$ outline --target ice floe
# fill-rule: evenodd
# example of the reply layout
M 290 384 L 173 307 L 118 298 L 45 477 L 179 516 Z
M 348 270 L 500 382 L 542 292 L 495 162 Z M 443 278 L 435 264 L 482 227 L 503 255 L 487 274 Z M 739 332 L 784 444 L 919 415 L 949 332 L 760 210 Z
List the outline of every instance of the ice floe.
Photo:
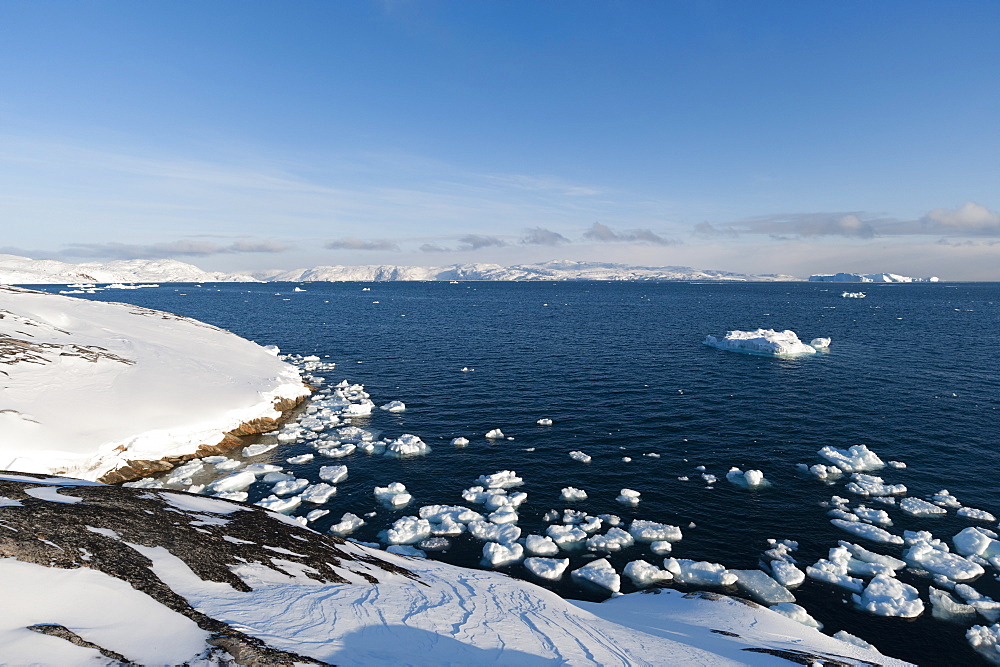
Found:
M 852 598 L 857 607 L 874 615 L 882 616 L 911 618 L 919 616 L 924 610 L 924 604 L 915 588 L 887 574 L 879 574 L 874 577 L 860 594 L 853 594 Z
M 622 488 L 616 499 L 619 503 L 634 506 L 639 504 L 641 493 L 632 489 Z
M 623 574 L 629 578 L 634 585 L 641 588 L 672 580 L 674 575 L 670 572 L 662 569 L 644 560 L 636 560 L 628 563 L 623 570 Z
M 947 513 L 946 509 L 937 505 L 915 497 L 908 497 L 899 500 L 899 505 L 902 510 L 908 514 L 918 517 L 931 517 L 943 515 Z
M 737 575 L 727 569 L 722 565 L 717 563 L 684 559 L 666 558 L 664 562 L 664 568 L 672 573 L 676 582 L 697 586 L 729 586 L 735 584 L 737 580 Z
M 745 489 L 755 489 L 770 486 L 770 482 L 766 480 L 762 471 L 758 470 L 751 470 L 743 471 L 737 467 L 732 467 L 726 475 L 727 480 L 735 485 Z
M 815 338 L 810 345 L 802 343 L 795 332 L 790 330 L 780 331 L 769 329 L 758 329 L 751 331 L 732 330 L 728 332 L 721 338 L 709 334 L 702 343 L 708 346 L 730 351 L 770 356 L 798 356 L 815 354 L 818 349 L 824 349 L 830 346 L 830 340 L 826 338 Z
M 847 473 L 866 472 L 880 469 L 885 467 L 885 463 L 865 445 L 860 444 L 844 449 L 840 449 L 830 446 L 826 446 L 820 449 L 818 454 L 840 470 Z
M 620 590 L 621 580 L 619 575 L 611 564 L 607 559 L 599 559 L 587 564 L 580 568 L 571 572 L 572 579 L 582 582 L 588 582 L 617 594 Z
M 403 507 L 411 502 L 412 496 L 408 493 L 404 484 L 396 482 L 392 483 L 385 487 L 374 487 L 374 495 L 380 502 L 389 507 Z
M 540 578 L 551 581 L 557 581 L 561 579 L 569 564 L 569 559 L 559 559 L 549 558 L 529 557 L 524 559 L 524 565 L 526 569 L 534 575 Z
M 572 487 L 566 487 L 561 490 L 561 499 L 567 502 L 575 502 L 587 500 L 588 497 L 586 491 Z

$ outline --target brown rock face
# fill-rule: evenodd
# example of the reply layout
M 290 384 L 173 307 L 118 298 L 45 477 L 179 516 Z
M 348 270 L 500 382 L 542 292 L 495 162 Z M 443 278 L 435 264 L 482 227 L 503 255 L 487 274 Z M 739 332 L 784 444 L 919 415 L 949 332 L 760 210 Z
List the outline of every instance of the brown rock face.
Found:
M 274 430 L 290 418 L 294 410 L 309 397 L 304 396 L 297 399 L 275 399 L 274 408 L 282 413 L 278 419 L 260 418 L 241 424 L 235 429 L 226 433 L 220 442 L 212 445 L 206 444 L 200 445 L 196 451 L 185 455 L 169 457 L 157 461 L 141 460 L 129 460 L 126 465 L 104 474 L 98 481 L 107 484 L 117 484 L 135 480 L 172 469 L 176 464 L 193 459 L 222 454 L 228 451 L 246 446 L 242 436 L 258 435 Z M 311 392 L 315 389 L 305 385 Z

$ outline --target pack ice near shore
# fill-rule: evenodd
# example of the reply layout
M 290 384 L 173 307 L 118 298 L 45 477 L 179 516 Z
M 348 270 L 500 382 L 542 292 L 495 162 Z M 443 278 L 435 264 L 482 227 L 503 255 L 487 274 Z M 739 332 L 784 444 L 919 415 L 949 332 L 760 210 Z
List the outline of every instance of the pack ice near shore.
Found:
M 0 552 L 0 590 L 4 591 L 5 612 L 0 615 L 0 640 L 4 661 L 13 664 L 200 664 L 245 664 L 432 665 L 449 664 L 550 665 L 787 665 L 791 663 L 894 666 L 905 663 L 826 635 L 758 605 L 716 594 L 662 590 L 618 596 L 602 603 L 572 602 L 533 584 L 499 574 L 391 554 L 313 531 L 286 517 L 249 505 L 168 490 L 114 487 L 68 479 L 0 472 Z
M 829 338 L 815 338 L 807 345 L 800 341 L 796 333 L 790 330 L 778 331 L 767 329 L 758 329 L 751 331 L 732 330 L 728 332 L 721 338 L 714 335 L 707 335 L 703 342 L 707 346 L 730 351 L 769 356 L 793 356 L 812 355 L 818 351 L 827 349 L 831 342 Z
M 295 400 L 308 394 L 297 369 L 276 358 L 276 349 L 267 349 L 226 331 L 192 319 L 130 305 L 90 301 L 0 286 L 0 447 L 0 468 L 33 472 L 67 474 L 92 480 L 133 460 L 151 460 L 194 453 L 199 446 L 219 444 L 226 432 L 259 418 L 277 419 L 281 414 L 274 406 L 277 401 Z

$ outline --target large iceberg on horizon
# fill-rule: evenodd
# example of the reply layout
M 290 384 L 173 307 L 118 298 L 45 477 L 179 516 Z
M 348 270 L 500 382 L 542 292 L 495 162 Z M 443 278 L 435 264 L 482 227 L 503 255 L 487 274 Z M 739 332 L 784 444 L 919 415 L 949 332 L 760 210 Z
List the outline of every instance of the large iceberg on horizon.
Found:
M 725 336 L 721 338 L 711 335 L 706 336 L 703 343 L 708 346 L 730 351 L 769 356 L 797 356 L 814 354 L 819 350 L 828 348 L 831 340 L 827 338 L 815 338 L 808 345 L 800 341 L 796 333 L 790 330 L 780 331 L 769 329 L 757 329 L 752 331 L 742 331 L 738 330 L 728 331 Z

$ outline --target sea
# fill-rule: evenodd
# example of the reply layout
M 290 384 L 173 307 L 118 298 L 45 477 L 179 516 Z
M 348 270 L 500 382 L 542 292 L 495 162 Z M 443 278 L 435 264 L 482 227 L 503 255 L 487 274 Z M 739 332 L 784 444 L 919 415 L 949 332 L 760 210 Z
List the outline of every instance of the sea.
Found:
M 355 422 L 389 437 L 414 433 L 433 449 L 427 456 L 399 460 L 356 452 L 347 458 L 289 465 L 285 458 L 315 451 L 306 443 L 290 442 L 253 460 L 275 462 L 315 482 L 320 465 L 347 464 L 350 473 L 326 507 L 330 514 L 310 525 L 321 532 L 347 512 L 371 516 L 353 538 L 374 543 L 392 522 L 428 504 L 465 504 L 460 493 L 483 475 L 510 469 L 523 478 L 528 500 L 518 511 L 522 533 L 544 533 L 550 510 L 572 509 L 675 524 L 684 532 L 671 555 L 743 569 L 757 569 L 768 538 L 798 541 L 795 558 L 804 569 L 845 539 L 898 558 L 904 547 L 865 542 L 831 525 L 827 512 L 833 495 L 865 502 L 844 489 L 844 480 L 827 485 L 796 465 L 822 463 L 818 449 L 865 444 L 884 460 L 906 463 L 873 473 L 923 499 L 946 488 L 964 505 L 1000 515 L 1000 412 L 1000 283 L 832 284 L 828 283 L 626 282 L 395 282 L 391 283 L 164 284 L 156 288 L 103 291 L 78 297 L 136 304 L 197 318 L 292 355 L 315 355 L 336 365 L 324 378 L 363 384 L 375 404 L 404 401 L 406 412 L 381 412 Z M 965 639 L 967 626 L 936 620 L 930 611 L 928 577 L 907 569 L 898 578 L 918 588 L 927 608 L 916 620 L 877 617 L 854 609 L 849 592 L 810 579 L 793 593 L 829 634 L 843 629 L 877 646 L 885 654 L 925 665 L 982 663 Z M 705 335 L 759 328 L 795 331 L 802 340 L 830 337 L 829 351 L 799 358 L 763 357 L 704 346 Z M 923 529 L 946 541 L 973 524 L 996 530 L 998 525 L 957 517 L 917 518 L 869 500 L 892 517 L 891 533 Z M 481 569 L 482 544 L 465 535 L 427 557 Z M 572 551 L 570 570 L 605 556 L 620 571 L 632 559 L 663 564 L 644 544 L 610 554 Z M 499 570 L 540 584 L 568 598 L 598 600 L 608 594 L 578 587 L 568 575 L 557 584 L 535 581 L 521 564 Z M 375 501 L 373 487 L 401 481 L 414 498 L 412 505 L 392 511 Z M 771 486 L 748 491 L 725 480 L 733 467 L 761 470 Z M 972 584 L 981 593 L 1000 600 L 995 569 Z M 561 488 L 585 489 L 588 500 L 569 503 L 560 499 Z M 633 508 L 615 501 L 623 487 L 642 493 Z M 270 493 L 265 485 L 250 487 L 251 503 Z M 586 464 L 568 456 L 574 450 L 592 457 Z M 484 434 L 499 427 L 505 439 L 487 439 Z M 865 298 L 844 298 L 844 290 L 865 292 Z M 471 441 L 463 448 L 450 444 L 459 435 Z M 622 593 L 637 590 L 623 576 Z M 66 287 L 38 286 L 53 293 Z

